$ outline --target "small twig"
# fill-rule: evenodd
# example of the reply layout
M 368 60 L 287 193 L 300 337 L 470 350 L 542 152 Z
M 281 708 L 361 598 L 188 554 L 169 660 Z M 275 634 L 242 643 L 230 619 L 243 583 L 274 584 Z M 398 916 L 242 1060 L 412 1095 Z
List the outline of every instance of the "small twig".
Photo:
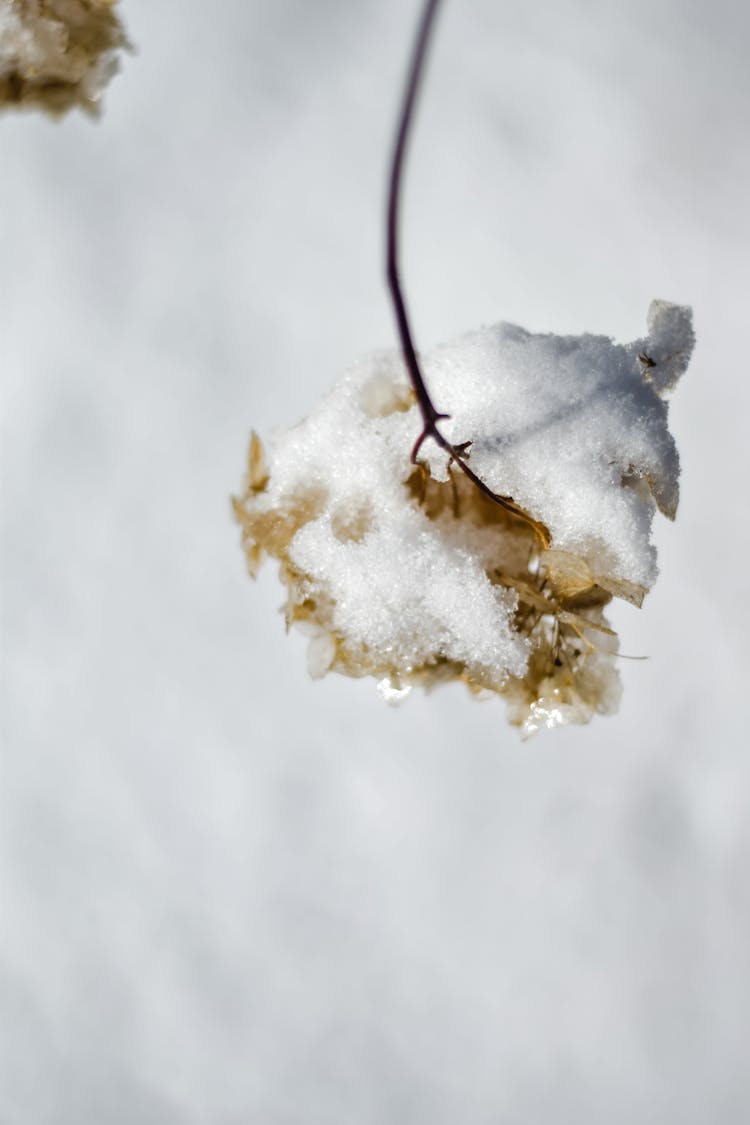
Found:
M 416 96 L 424 65 L 427 46 L 440 0 L 426 0 L 421 19 L 410 65 L 404 100 L 402 105 L 390 172 L 387 220 L 387 279 L 394 307 L 404 359 L 422 416 L 423 428 L 412 450 L 411 459 L 415 464 L 423 442 L 430 437 L 442 448 L 479 490 L 490 500 L 529 524 L 545 547 L 550 546 L 551 538 L 546 526 L 532 517 L 510 497 L 497 494 L 469 468 L 466 460 L 471 441 L 453 445 L 439 432 L 438 423 L 450 417 L 435 408 L 424 381 L 411 333 L 408 316 L 400 282 L 398 266 L 398 207 L 404 157 Z

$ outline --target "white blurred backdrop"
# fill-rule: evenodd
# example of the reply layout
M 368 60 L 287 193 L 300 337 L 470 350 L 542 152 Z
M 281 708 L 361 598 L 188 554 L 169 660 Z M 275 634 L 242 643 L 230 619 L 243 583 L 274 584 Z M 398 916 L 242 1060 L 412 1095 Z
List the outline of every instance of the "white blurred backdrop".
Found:
M 458 686 L 387 709 L 368 682 L 307 680 L 303 637 L 285 636 L 273 566 L 253 585 L 246 575 L 228 497 L 241 483 L 248 432 L 296 422 L 356 354 L 396 343 L 381 261 L 385 169 L 418 0 L 225 0 L 221 5 L 122 3 L 136 53 L 110 88 L 102 121 L 7 115 L 0 120 L 0 366 L 2 382 L 2 794 L 3 1068 L 0 1119 L 8 1125 L 448 1125 L 743 1122 L 750 1116 L 750 765 L 746 746 L 749 385 L 746 334 L 750 293 L 748 8 L 731 0 L 444 1 L 410 154 L 403 221 L 403 275 L 421 347 L 503 318 L 535 330 L 639 337 L 652 296 L 693 305 L 699 345 L 670 412 L 684 464 L 678 523 L 657 527 L 662 577 L 640 613 L 624 605 L 615 615 L 624 651 L 651 657 L 621 666 L 625 689 L 620 715 L 520 743 L 497 702 L 476 704 Z

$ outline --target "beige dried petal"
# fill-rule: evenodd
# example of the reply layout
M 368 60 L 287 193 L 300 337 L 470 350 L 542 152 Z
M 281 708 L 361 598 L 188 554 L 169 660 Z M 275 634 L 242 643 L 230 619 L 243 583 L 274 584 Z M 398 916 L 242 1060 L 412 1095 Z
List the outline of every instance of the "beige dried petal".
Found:
M 269 477 L 263 444 L 256 432 L 252 430 L 248 458 L 248 480 L 250 488 L 255 492 L 260 492 L 266 487 Z
M 595 580 L 597 584 L 609 593 L 626 601 L 640 609 L 647 590 L 644 586 L 621 579 L 615 579 L 597 575 Z
M 261 546 L 257 544 L 251 544 L 246 546 L 246 550 L 247 568 L 249 573 L 252 578 L 256 578 L 262 564 L 263 558 L 263 550 Z
M 560 623 L 570 625 L 579 635 L 583 635 L 585 630 L 592 629 L 610 636 L 616 636 L 616 632 L 598 622 L 569 611 L 560 610 L 557 615 L 557 618 Z
M 550 601 L 531 586 L 528 582 L 505 575 L 499 575 L 498 579 L 501 585 L 514 589 L 518 594 L 521 601 L 543 613 L 554 613 L 555 607 Z
M 587 563 L 577 555 L 567 551 L 556 549 L 549 549 L 542 552 L 540 561 L 545 568 L 550 581 L 556 595 L 562 598 L 571 598 L 589 589 L 595 585 L 595 580 Z

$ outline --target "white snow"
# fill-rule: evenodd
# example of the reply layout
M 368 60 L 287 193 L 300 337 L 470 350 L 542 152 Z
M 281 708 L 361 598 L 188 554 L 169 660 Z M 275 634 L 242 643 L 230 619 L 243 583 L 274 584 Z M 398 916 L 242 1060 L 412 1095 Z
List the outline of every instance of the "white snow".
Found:
M 690 310 L 655 300 L 648 313 L 649 335 L 625 346 L 601 336 L 535 335 L 507 323 L 476 331 L 425 356 L 423 367 L 434 404 L 450 416 L 444 431 L 454 445 L 471 439 L 470 466 L 495 493 L 511 497 L 549 531 L 553 553 L 543 550 L 529 525 L 486 502 L 433 440 L 421 445 L 422 478 L 408 456 L 422 425 L 399 351 L 380 353 L 357 363 L 302 423 L 272 438 L 265 463 L 255 438 L 244 498 L 235 504 L 254 573 L 264 550 L 282 560 L 282 577 L 289 589 L 287 621 L 301 620 L 314 631 L 309 667 L 318 676 L 331 668 L 355 675 L 370 674 L 399 694 L 407 685 L 460 677 L 473 687 L 514 694 L 526 676 L 522 704 L 511 711 L 528 734 L 544 725 L 587 720 L 595 710 L 612 710 L 617 697 L 614 657 L 597 653 L 608 626 L 600 611 L 614 592 L 638 604 L 656 578 L 656 554 L 649 535 L 656 505 L 671 517 L 677 508 L 679 465 L 661 392 L 672 387 L 686 367 L 694 342 Z

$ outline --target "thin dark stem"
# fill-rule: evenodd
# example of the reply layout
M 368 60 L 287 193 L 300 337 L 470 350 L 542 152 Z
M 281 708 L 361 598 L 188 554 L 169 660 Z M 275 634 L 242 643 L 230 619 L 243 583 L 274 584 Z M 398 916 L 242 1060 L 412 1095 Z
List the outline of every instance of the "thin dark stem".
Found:
M 436 421 L 442 417 L 434 408 L 422 376 L 411 334 L 409 322 L 400 282 L 398 266 L 398 216 L 400 191 L 405 150 L 418 87 L 423 69 L 428 42 L 440 0 L 427 0 L 422 15 L 412 56 L 397 134 L 390 173 L 387 224 L 387 274 L 406 366 L 418 401 L 424 424 L 424 432 L 414 451 L 413 460 L 421 442 L 429 434 L 434 436 Z
M 412 336 L 398 270 L 398 220 L 399 200 L 405 151 L 417 93 L 424 65 L 427 48 L 440 0 L 426 0 L 421 18 L 410 64 L 404 99 L 402 105 L 390 172 L 387 218 L 387 280 L 394 308 L 403 354 L 409 377 L 417 399 L 424 427 L 413 448 L 411 458 L 416 463 L 419 450 L 429 436 L 441 447 L 483 494 L 495 503 L 527 522 L 533 529 L 545 546 L 549 546 L 550 540 L 548 529 L 532 517 L 511 498 L 494 493 L 465 463 L 470 442 L 453 445 L 439 431 L 437 423 L 450 417 L 436 410 L 424 381 Z

